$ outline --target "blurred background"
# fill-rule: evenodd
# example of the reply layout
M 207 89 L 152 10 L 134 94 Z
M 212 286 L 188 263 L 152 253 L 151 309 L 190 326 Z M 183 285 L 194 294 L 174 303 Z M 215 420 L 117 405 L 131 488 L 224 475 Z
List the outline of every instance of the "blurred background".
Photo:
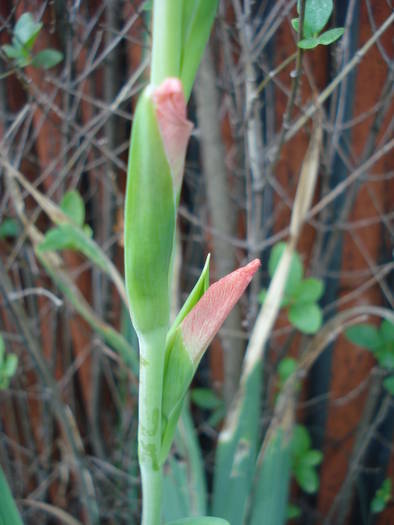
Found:
M 140 0 L 0 1 L 0 45 L 11 44 L 17 20 L 26 12 L 42 23 L 31 53 L 55 49 L 63 56 L 50 55 L 47 63 L 18 62 L 1 50 L 0 67 L 0 330 L 6 353 L 17 355 L 17 370 L 0 392 L 0 463 L 27 524 L 74 523 L 61 516 L 61 508 L 84 523 L 83 493 L 94 496 L 103 524 L 139 523 L 139 485 L 136 452 L 137 344 L 124 303 L 119 277 L 123 272 L 123 206 L 130 130 L 137 96 L 149 80 L 150 2 Z M 329 25 L 346 27 L 344 36 L 334 44 L 298 53 L 291 21 L 296 15 L 296 0 L 222 0 L 214 29 L 189 106 L 189 117 L 195 125 L 189 148 L 179 215 L 178 241 L 179 285 L 173 296 L 180 305 L 198 277 L 208 252 L 212 252 L 212 281 L 254 257 L 262 258 L 262 270 L 209 349 L 194 382 L 191 408 L 203 452 L 207 478 L 211 484 L 214 447 L 224 412 L 236 393 L 244 350 L 260 305 L 259 293 L 269 282 L 267 262 L 273 245 L 287 237 L 290 213 L 313 123 L 299 120 L 320 93 L 323 112 L 324 141 L 314 205 L 297 247 L 307 275 L 324 280 L 325 291 L 319 303 L 325 320 L 350 307 L 362 305 L 393 307 L 393 196 L 392 27 L 382 33 L 365 53 L 356 54 L 376 33 L 393 12 L 388 0 L 337 0 Z M 290 523 L 385 524 L 394 523 L 393 499 L 379 515 L 370 513 L 370 503 L 384 479 L 393 477 L 394 400 L 382 387 L 384 372 L 372 354 L 340 335 L 319 357 L 298 394 L 297 419 L 309 429 L 313 447 L 323 452 L 319 485 L 310 495 L 293 483 L 290 497 L 302 513 Z M 297 331 L 281 313 L 272 334 L 265 357 L 263 429 L 271 417 L 278 378 L 277 367 L 283 356 L 299 357 L 311 337 Z M 66 249 L 40 253 L 37 247 L 56 221 L 56 211 L 69 190 L 77 190 L 82 197 L 85 215 L 82 219 L 96 244 L 81 246 L 74 238 Z M 108 258 L 115 266 L 108 271 Z M 337 86 L 331 83 L 342 74 Z

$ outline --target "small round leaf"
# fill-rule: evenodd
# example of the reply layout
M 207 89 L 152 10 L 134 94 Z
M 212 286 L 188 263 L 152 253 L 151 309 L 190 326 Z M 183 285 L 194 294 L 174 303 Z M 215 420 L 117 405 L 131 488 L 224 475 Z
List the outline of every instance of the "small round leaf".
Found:
M 315 303 L 302 303 L 300 304 L 296 303 L 290 307 L 288 314 L 288 318 L 292 325 L 302 332 L 306 334 L 313 334 L 317 332 L 321 326 L 322 322 L 322 313 L 320 307 Z

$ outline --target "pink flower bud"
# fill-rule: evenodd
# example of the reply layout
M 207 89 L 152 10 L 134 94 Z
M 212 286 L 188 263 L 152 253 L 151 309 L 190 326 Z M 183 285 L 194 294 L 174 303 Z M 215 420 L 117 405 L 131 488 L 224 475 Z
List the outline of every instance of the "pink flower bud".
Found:
M 181 324 L 181 328 L 184 344 L 196 366 L 207 348 L 218 331 L 226 318 L 243 293 L 261 264 L 259 260 L 257 258 L 245 266 L 229 274 L 213 284 L 208 289 L 196 305 L 185 318 Z
M 192 131 L 193 125 L 186 117 L 186 103 L 181 81 L 176 78 L 167 78 L 163 83 L 154 90 L 152 96 L 160 132 L 168 162 L 172 173 L 176 195 L 179 193 L 182 181 L 187 145 Z

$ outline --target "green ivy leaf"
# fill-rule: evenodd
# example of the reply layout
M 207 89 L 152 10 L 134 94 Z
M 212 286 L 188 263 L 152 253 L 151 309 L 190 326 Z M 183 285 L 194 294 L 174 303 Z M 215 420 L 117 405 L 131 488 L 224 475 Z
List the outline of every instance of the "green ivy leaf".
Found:
M 278 368 L 278 374 L 281 381 L 283 383 L 296 371 L 297 367 L 297 362 L 294 358 L 288 357 L 282 359 L 279 363 Z
M 285 295 L 291 296 L 299 284 L 302 278 L 303 274 L 303 267 L 301 259 L 298 253 L 294 253 L 291 261 L 289 273 L 286 284 L 285 289 Z M 268 271 L 271 278 L 272 278 L 274 274 L 282 256 L 287 244 L 282 242 L 275 245 L 271 252 L 268 264 Z
M 38 68 L 49 69 L 55 66 L 63 60 L 63 54 L 57 50 L 48 48 L 43 50 L 38 53 L 32 58 L 31 63 L 33 67 Z
M 11 218 L 6 218 L 0 225 L 0 239 L 4 239 L 5 238 L 10 237 L 14 238 L 18 236 L 20 232 L 20 228 L 19 224 L 15 219 Z
M 393 343 L 394 345 L 394 323 L 391 322 L 385 319 L 381 324 L 380 326 L 379 333 L 381 340 L 388 343 Z
M 348 328 L 345 332 L 347 338 L 353 343 L 363 348 L 366 348 L 373 351 L 380 346 L 381 340 L 377 329 L 375 326 L 368 324 L 359 324 Z
M 344 28 L 342 27 L 337 27 L 339 28 L 334 28 L 324 32 L 317 38 L 318 42 L 318 44 L 325 45 L 329 45 L 339 39 L 344 33 Z
M 314 468 L 302 463 L 300 463 L 296 468 L 294 473 L 297 481 L 300 486 L 303 490 L 309 494 L 313 494 L 318 490 L 319 484 L 319 479 L 317 473 Z
M 304 21 L 304 33 L 307 38 L 310 36 L 318 34 L 324 27 L 327 23 L 331 15 L 333 8 L 333 0 L 306 0 L 305 6 Z M 299 5 L 298 8 L 299 11 Z
M 5 349 L 4 339 L 3 338 L 1 334 L 0 335 L 0 367 L 1 367 L 4 361 Z
M 201 408 L 207 410 L 213 410 L 223 406 L 223 402 L 211 389 L 205 388 L 196 388 L 191 391 L 191 401 Z
M 298 285 L 294 292 L 292 299 L 296 304 L 301 303 L 314 302 L 320 299 L 324 290 L 324 286 L 323 281 L 315 278 L 308 278 L 301 281 Z
M 294 30 L 298 33 L 299 27 L 299 18 L 295 18 L 291 20 L 291 23 Z
M 383 482 L 381 486 L 377 491 L 371 503 L 371 511 L 374 513 L 379 513 L 383 511 L 391 498 L 392 482 L 390 478 L 386 478 Z
M 66 215 L 74 222 L 79 226 L 83 227 L 85 220 L 85 206 L 82 198 L 79 192 L 75 190 L 71 190 L 66 192 L 61 201 L 60 206 L 65 215 Z
M 371 512 L 376 514 L 382 512 L 384 509 L 386 505 L 385 501 L 375 496 L 371 503 Z
M 299 517 L 301 514 L 301 509 L 297 506 L 292 504 L 288 504 L 287 511 L 287 517 L 289 520 L 292 519 Z
M 4 52 L 8 58 L 13 59 L 19 58 L 19 57 L 23 56 L 20 49 L 8 44 L 6 44 L 1 47 Z
M 15 47 L 22 45 L 26 50 L 31 50 L 38 35 L 42 28 L 42 22 L 36 22 L 32 14 L 28 12 L 21 15 L 21 16 L 16 23 L 13 32 L 14 37 L 13 40 Z
M 291 447 L 293 459 L 296 460 L 301 457 L 310 449 L 311 441 L 309 434 L 306 428 L 302 425 L 296 425 L 294 428 L 293 433 Z
M 288 316 L 290 323 L 303 333 L 308 334 L 312 334 L 317 332 L 321 326 L 322 322 L 322 313 L 320 307 L 315 303 L 302 303 L 300 304 L 296 303 L 289 308 Z
M 390 344 L 385 344 L 377 349 L 375 356 L 380 366 L 388 370 L 394 370 L 394 349 Z
M 312 49 L 318 46 L 319 44 L 318 38 L 312 37 L 308 38 L 306 38 L 299 41 L 298 43 L 298 47 L 304 49 Z
M 319 465 L 322 461 L 323 459 L 323 455 L 321 451 L 312 449 L 314 450 L 309 450 L 303 455 L 302 459 L 302 463 L 311 467 Z
M 384 379 L 383 384 L 384 387 L 390 394 L 394 396 L 394 375 Z
M 5 376 L 9 378 L 11 378 L 15 373 L 17 368 L 18 362 L 18 357 L 14 354 L 8 354 L 4 362 L 2 371 Z

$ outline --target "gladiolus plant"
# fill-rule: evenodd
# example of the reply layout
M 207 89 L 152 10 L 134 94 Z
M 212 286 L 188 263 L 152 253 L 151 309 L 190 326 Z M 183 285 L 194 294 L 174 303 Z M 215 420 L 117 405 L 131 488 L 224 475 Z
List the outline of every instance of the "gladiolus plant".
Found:
M 202 356 L 229 313 L 242 294 L 260 265 L 258 259 L 228 275 L 209 287 L 209 257 L 197 283 L 175 321 L 170 328 L 170 297 L 177 207 L 182 181 L 186 150 L 192 127 L 186 116 L 186 104 L 211 29 L 217 6 L 217 1 L 195 0 L 156 0 L 153 5 L 153 42 L 150 83 L 140 97 L 134 117 L 130 149 L 125 209 L 125 275 L 131 318 L 139 339 L 140 353 L 138 453 L 141 473 L 143 497 L 142 525 L 157 525 L 161 524 L 162 468 L 169 452 L 186 393 Z M 218 523 L 218 518 L 200 518 L 201 523 Z

